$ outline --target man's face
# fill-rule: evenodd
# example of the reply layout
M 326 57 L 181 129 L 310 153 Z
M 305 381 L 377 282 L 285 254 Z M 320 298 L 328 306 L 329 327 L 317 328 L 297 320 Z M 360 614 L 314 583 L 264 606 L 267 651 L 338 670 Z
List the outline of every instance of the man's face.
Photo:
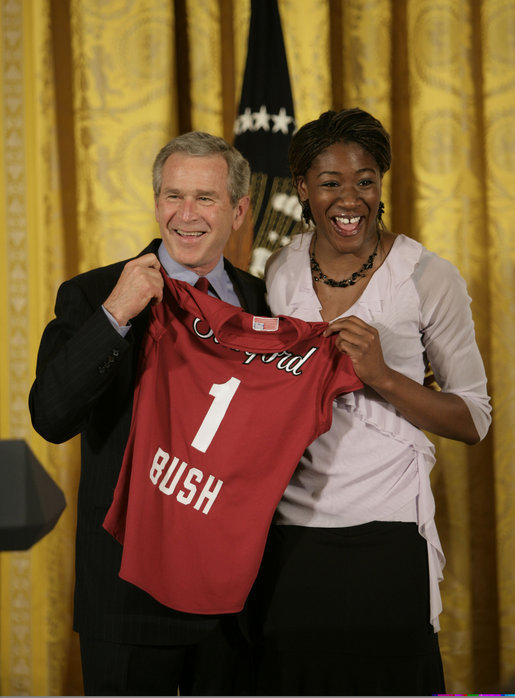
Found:
M 232 231 L 238 230 L 242 224 L 249 205 L 249 197 L 243 197 L 233 208 L 228 191 L 228 166 L 222 155 L 198 156 L 191 156 L 184 153 L 173 153 L 166 161 L 163 168 L 161 190 L 155 201 L 155 214 L 164 244 L 171 257 L 176 261 L 200 274 L 204 275 L 214 268 L 221 256 Z

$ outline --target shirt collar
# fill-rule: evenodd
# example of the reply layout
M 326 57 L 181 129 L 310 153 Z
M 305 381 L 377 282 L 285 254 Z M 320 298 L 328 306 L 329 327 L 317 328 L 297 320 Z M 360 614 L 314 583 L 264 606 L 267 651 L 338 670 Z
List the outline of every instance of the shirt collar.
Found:
M 158 258 L 168 276 L 177 280 L 183 281 L 194 286 L 199 277 L 195 272 L 180 264 L 171 257 L 162 240 L 158 249 Z M 221 256 L 216 265 L 206 276 L 213 288 L 221 299 L 239 305 L 238 301 L 232 289 L 232 284 L 228 287 L 229 280 L 225 271 L 223 257 Z M 236 298 L 236 302 L 232 297 Z

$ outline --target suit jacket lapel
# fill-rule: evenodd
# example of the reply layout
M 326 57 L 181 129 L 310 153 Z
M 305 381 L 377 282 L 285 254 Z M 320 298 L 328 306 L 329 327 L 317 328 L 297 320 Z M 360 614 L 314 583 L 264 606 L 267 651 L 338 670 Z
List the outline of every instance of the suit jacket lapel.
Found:
M 231 264 L 225 257 L 224 260 L 224 267 L 233 285 L 234 290 L 240 302 L 241 306 L 245 311 L 249 312 L 249 309 L 252 307 L 254 298 L 249 293 L 249 287 L 242 283 L 238 269 Z

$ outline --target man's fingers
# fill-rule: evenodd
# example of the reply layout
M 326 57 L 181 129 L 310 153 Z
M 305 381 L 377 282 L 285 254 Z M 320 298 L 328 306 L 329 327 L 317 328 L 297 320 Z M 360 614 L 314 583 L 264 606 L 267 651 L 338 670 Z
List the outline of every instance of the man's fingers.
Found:
M 156 255 L 150 253 L 127 262 L 114 288 L 104 303 L 104 307 L 109 311 L 121 326 L 126 325 L 128 321 L 142 311 L 147 304 L 152 301 L 158 302 L 162 301 L 164 281 L 160 271 L 160 264 Z
M 136 266 L 152 267 L 159 270 L 161 265 L 157 256 L 153 253 L 148 253 L 136 258 L 127 264 L 130 264 Z

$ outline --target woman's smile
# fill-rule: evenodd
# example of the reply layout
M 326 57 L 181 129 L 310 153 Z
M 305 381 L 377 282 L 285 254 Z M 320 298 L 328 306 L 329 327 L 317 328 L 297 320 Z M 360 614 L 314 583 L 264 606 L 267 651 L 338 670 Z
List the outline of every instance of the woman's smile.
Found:
M 357 256 L 366 256 L 377 238 L 376 221 L 381 195 L 381 176 L 379 167 L 373 156 L 356 143 L 339 142 L 330 146 L 316 157 L 305 176 L 299 179 L 299 194 L 303 200 L 308 200 L 317 231 L 317 246 L 322 256 L 331 257 L 337 254 L 350 252 Z

